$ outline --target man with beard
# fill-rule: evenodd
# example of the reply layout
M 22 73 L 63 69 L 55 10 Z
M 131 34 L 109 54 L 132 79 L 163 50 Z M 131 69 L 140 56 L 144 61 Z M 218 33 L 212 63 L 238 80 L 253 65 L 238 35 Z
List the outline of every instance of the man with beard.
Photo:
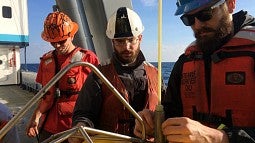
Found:
M 162 100 L 165 112 L 166 119 L 162 124 L 162 132 L 166 137 L 167 141 L 172 142 L 213 143 L 249 143 L 254 142 L 255 132 L 255 111 L 254 106 L 255 102 L 254 98 L 255 76 L 255 21 L 253 17 L 242 11 L 232 15 L 237 0 L 178 0 L 176 15 L 182 15 L 181 19 L 186 26 L 191 26 L 195 36 L 196 41 L 189 45 L 184 54 L 180 56 L 173 69 L 170 76 L 166 96 Z M 153 135 L 154 126 L 153 121 L 154 112 L 144 110 L 139 113 L 145 121 L 146 131 L 147 135 Z M 141 137 L 141 125 L 137 122 L 133 133 Z
M 114 51 L 110 60 L 98 68 L 103 74 L 134 109 L 136 111 L 140 111 L 144 109 L 148 109 L 154 112 L 157 102 L 158 104 L 157 87 L 157 69 L 152 65 L 145 61 L 145 58 L 140 49 L 140 45 L 142 40 L 142 33 L 144 28 L 141 20 L 137 13 L 130 9 L 125 7 L 121 7 L 109 18 L 106 32 L 107 36 L 112 40 Z M 73 126 L 88 126 L 107 131 L 128 135 L 132 135 L 135 121 L 134 118 L 128 110 L 118 99 L 113 93 L 93 72 L 87 79 L 80 93 L 75 106 L 73 117 Z M 69 141 L 73 143 L 82 142 L 80 139 L 70 138 Z

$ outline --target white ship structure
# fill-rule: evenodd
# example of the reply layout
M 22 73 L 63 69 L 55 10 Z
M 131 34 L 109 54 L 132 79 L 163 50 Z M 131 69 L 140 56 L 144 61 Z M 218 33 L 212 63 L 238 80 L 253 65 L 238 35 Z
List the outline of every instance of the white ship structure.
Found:
M 0 32 L 0 85 L 17 84 L 21 83 L 20 82 L 20 49 L 28 46 L 29 44 L 28 25 L 28 15 L 27 0 L 1 0 L 0 3 L 0 27 L 1 25 Z

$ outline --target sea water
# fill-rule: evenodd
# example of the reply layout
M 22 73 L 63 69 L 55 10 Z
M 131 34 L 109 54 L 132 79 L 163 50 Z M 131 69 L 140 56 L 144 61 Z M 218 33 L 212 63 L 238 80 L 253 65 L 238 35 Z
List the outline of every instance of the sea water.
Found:
M 167 84 L 168 80 L 169 77 L 171 72 L 174 65 L 174 62 L 162 62 L 162 77 L 165 84 Z M 31 63 L 33 64 L 29 63 L 31 64 L 21 64 L 21 70 L 26 71 L 37 72 L 39 65 L 39 63 Z M 157 67 L 158 63 L 156 62 L 149 62 L 152 64 Z

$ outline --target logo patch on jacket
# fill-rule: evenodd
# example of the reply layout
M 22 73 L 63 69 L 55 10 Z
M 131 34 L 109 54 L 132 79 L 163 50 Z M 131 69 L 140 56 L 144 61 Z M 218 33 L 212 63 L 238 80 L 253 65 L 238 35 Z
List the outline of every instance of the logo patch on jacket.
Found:
M 53 61 L 52 58 L 48 58 L 50 59 L 46 59 L 44 63 L 46 64 L 44 65 L 47 65 Z
M 67 83 L 70 84 L 75 84 L 76 83 L 76 79 L 74 77 L 70 77 L 67 79 Z
M 194 93 L 196 88 L 195 84 L 196 85 L 197 76 L 197 72 L 195 71 L 190 71 L 192 72 L 182 73 L 182 77 L 181 82 L 182 86 L 184 89 L 184 91 L 185 97 L 189 98 L 194 96 L 195 95 Z
M 245 72 L 226 72 L 225 76 L 226 80 L 225 78 L 226 85 L 245 85 Z

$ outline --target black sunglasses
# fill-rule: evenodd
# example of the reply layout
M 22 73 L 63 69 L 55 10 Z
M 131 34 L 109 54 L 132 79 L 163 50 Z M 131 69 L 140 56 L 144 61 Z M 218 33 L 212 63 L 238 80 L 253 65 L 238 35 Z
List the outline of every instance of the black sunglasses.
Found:
M 52 46 L 53 45 L 57 44 L 62 45 L 66 43 L 67 39 L 64 40 L 56 42 L 51 42 Z
M 214 5 L 208 8 L 202 10 L 194 14 L 189 14 L 191 15 L 185 14 L 180 17 L 180 18 L 182 21 L 186 26 L 190 26 L 194 24 L 195 23 L 195 19 L 196 17 L 199 21 L 204 22 L 208 21 L 209 20 L 213 17 L 213 10 L 217 7 L 218 7 L 224 3 L 225 1 L 226 0 L 221 0 Z
M 180 17 L 182 21 L 186 26 L 190 26 L 194 24 L 195 23 L 195 19 L 196 17 L 199 21 L 204 22 L 209 20 L 214 16 L 212 15 L 213 13 L 212 9 L 205 9 L 207 10 L 203 10 L 191 15 L 183 15 Z

